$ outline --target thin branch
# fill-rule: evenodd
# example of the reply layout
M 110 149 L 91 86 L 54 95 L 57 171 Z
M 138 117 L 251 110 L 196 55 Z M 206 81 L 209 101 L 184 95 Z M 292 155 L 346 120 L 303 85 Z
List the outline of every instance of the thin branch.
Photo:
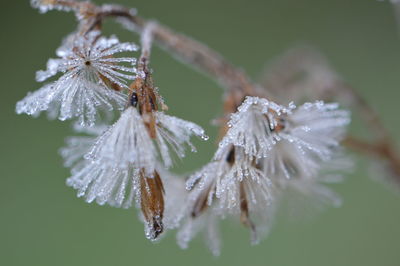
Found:
M 348 136 L 343 142 L 344 145 L 360 153 L 369 155 L 386 161 L 396 181 L 400 183 L 400 158 L 398 155 L 391 142 L 384 141 L 379 143 L 372 142 L 372 143 L 365 141 L 353 136 Z
M 177 33 L 165 26 L 160 24 L 154 24 L 152 31 L 154 39 L 161 47 L 168 51 L 173 55 L 187 64 L 207 74 L 220 83 L 224 87 L 230 90 L 238 90 L 249 95 L 256 95 L 259 91 L 258 86 L 252 82 L 243 71 L 233 66 L 218 53 L 205 45 L 181 34 Z M 136 32 L 140 34 L 144 29 L 148 22 L 130 9 L 115 5 L 108 5 L 104 7 L 99 7 L 93 6 L 97 11 L 95 24 L 101 23 L 105 18 L 110 17 L 116 18 L 129 30 Z

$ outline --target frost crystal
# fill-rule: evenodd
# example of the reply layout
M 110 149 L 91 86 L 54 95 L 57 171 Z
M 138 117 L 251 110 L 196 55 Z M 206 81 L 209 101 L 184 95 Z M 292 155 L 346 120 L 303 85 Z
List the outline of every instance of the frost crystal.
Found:
M 172 166 L 172 161 L 169 150 L 172 149 L 180 158 L 184 157 L 184 145 L 188 144 L 194 152 L 196 150 L 190 141 L 190 136 L 194 134 L 204 139 L 207 139 L 203 129 L 195 124 L 178 118 L 166 115 L 160 112 L 155 112 L 156 122 L 156 139 L 157 149 L 150 137 L 142 117 L 135 107 L 128 107 L 122 114 L 120 119 L 98 139 L 92 149 L 86 157 L 94 161 L 123 168 L 129 166 L 145 169 L 147 174 L 153 173 L 157 159 L 157 150 L 167 166 Z
M 135 45 L 130 43 L 119 43 L 118 39 L 114 37 L 108 38 L 100 37 L 99 32 L 92 32 L 85 36 L 78 36 L 68 50 L 66 46 L 57 53 L 63 56 L 59 59 L 50 59 L 47 64 L 47 70 L 37 72 L 37 81 L 44 81 L 60 72 L 64 73 L 57 81 L 45 86 L 37 92 L 29 95 L 17 104 L 16 113 L 38 114 L 41 111 L 46 110 L 61 120 L 71 119 L 77 116 L 81 125 L 87 125 L 91 126 L 94 124 L 98 114 L 98 109 L 109 111 L 113 110 L 114 106 L 121 108 L 126 101 L 125 95 L 115 90 L 119 90 L 127 87 L 126 81 L 134 79 L 135 68 L 119 65 L 119 63 L 127 63 L 132 66 L 135 62 L 135 59 L 126 57 L 114 58 L 113 55 L 120 52 L 133 51 L 137 49 Z M 49 91 L 47 95 L 43 95 L 45 91 Z
M 238 108 L 238 112 L 233 114 L 229 123 L 230 127 L 226 135 L 221 142 L 215 158 L 219 159 L 229 145 L 243 148 L 245 153 L 250 157 L 258 161 L 263 160 L 264 170 L 267 176 L 284 176 L 288 178 L 292 175 L 311 176 L 318 172 L 321 162 L 329 160 L 337 149 L 345 131 L 346 125 L 350 122 L 349 113 L 343 110 L 339 110 L 337 104 L 328 104 L 318 101 L 314 103 L 307 103 L 297 108 L 292 105 L 287 108 L 276 106 L 267 100 L 248 96 L 244 103 Z
M 109 167 L 105 167 L 89 161 L 87 161 L 84 167 L 76 167 L 71 170 L 72 176 L 66 180 L 68 185 L 74 188 L 78 191 L 78 197 L 84 197 L 88 203 L 95 201 L 100 205 L 108 204 L 115 207 L 129 208 L 132 204 L 133 200 L 138 192 L 139 169 L 131 168 L 124 169 Z
M 67 139 L 67 146 L 60 150 L 67 166 L 75 165 L 71 170 L 72 176 L 67 180 L 67 184 L 78 190 L 78 197 L 85 197 L 87 202 L 96 202 L 101 205 L 106 204 L 117 207 L 129 208 L 136 200 L 136 205 L 141 208 L 143 221 L 145 226 L 145 234 L 148 239 L 154 240 L 166 229 L 177 227 L 182 217 L 179 211 L 183 208 L 178 202 L 184 203 L 184 183 L 174 177 L 159 165 L 157 157 L 167 158 L 171 161 L 168 149 L 172 148 L 179 156 L 184 157 L 184 144 L 194 148 L 190 141 L 190 136 L 194 134 L 205 139 L 204 130 L 195 124 L 174 117 L 168 116 L 160 112 L 154 112 L 154 124 L 156 132 L 154 141 L 150 135 L 145 115 L 140 114 L 136 107 L 130 105 L 121 115 L 120 119 L 112 126 L 107 129 L 96 139 L 88 137 L 75 137 Z M 93 135 L 99 135 L 101 131 L 95 127 L 83 130 Z M 164 198 L 165 193 L 168 197 Z
M 101 134 L 107 127 L 103 125 L 92 127 L 83 127 L 75 126 L 75 131 L 86 134 L 86 136 L 77 136 L 66 138 L 66 146 L 60 149 L 60 153 L 64 160 L 64 166 L 71 167 L 71 176 L 67 180 L 67 185 L 77 189 L 79 197 L 85 197 L 87 202 L 91 202 L 95 201 L 101 205 L 108 204 L 117 207 L 130 207 L 137 192 L 137 187 L 139 171 L 133 168 L 125 169 L 121 169 L 110 167 L 105 167 L 84 159 L 84 154 L 86 154 L 95 141 L 97 136 Z
M 172 116 L 166 115 L 162 112 L 157 112 L 156 115 L 157 133 L 157 137 L 156 139 L 160 153 L 165 165 L 169 168 L 172 164 L 172 161 L 169 150 L 172 149 L 176 153 L 179 158 L 183 158 L 185 155 L 185 145 L 189 146 L 192 152 L 196 152 L 196 149 L 192 143 L 191 144 L 190 137 L 193 135 L 200 137 L 204 140 L 208 140 L 208 137 L 200 126 L 191 122 L 180 119 Z
M 220 160 L 209 163 L 199 171 L 190 176 L 187 182 L 187 189 L 191 190 L 196 183 L 196 189 L 203 190 L 207 183 L 214 188 L 210 190 L 210 194 L 206 204 L 211 205 L 214 198 L 219 199 L 218 206 L 220 213 L 227 211 L 234 213 L 239 213 L 241 200 L 239 194 L 240 189 L 239 186 L 242 182 L 244 189 L 249 191 L 249 202 L 254 204 L 267 205 L 271 202 L 271 196 L 270 192 L 271 182 L 269 178 L 261 171 L 254 166 L 244 154 L 240 154 L 236 151 L 235 155 L 225 154 L 225 160 Z M 233 163 L 228 162 L 230 156 L 234 156 Z
M 268 153 L 280 138 L 275 132 L 277 127 L 280 127 L 279 122 L 279 116 L 281 115 L 290 113 L 295 106 L 291 104 L 288 108 L 281 106 L 262 98 L 254 97 L 247 97 L 236 113 L 232 114 L 230 121 L 228 123 L 229 129 L 226 135 L 219 144 L 219 149 L 215 157 L 220 157 L 220 152 L 224 153 L 225 147 L 232 145 L 242 147 L 249 156 L 259 158 L 266 157 Z
M 207 219 L 200 216 L 224 218 L 228 216 L 239 217 L 241 222 L 251 230 L 251 237 L 252 243 L 258 243 L 261 234 L 265 234 L 271 225 L 278 200 L 289 190 L 295 191 L 304 198 L 310 198 L 319 205 L 331 205 L 336 206 L 340 204 L 340 199 L 330 190 L 321 183 L 327 177 L 331 177 L 328 171 L 335 170 L 342 170 L 346 164 L 341 158 L 339 143 L 345 132 L 345 128 L 350 120 L 348 111 L 339 110 L 337 104 L 326 104 L 322 102 L 307 103 L 297 108 L 292 104 L 287 107 L 281 106 L 267 100 L 256 97 L 247 97 L 236 113 L 231 116 L 227 133 L 220 143 L 219 147 L 212 161 L 189 178 L 187 182 L 187 189 L 191 190 L 188 197 L 186 210 L 186 224 L 178 234 L 178 241 L 182 247 L 186 247 L 188 242 L 200 228 L 208 228 L 198 223 L 197 219 Z M 218 253 L 219 241 L 214 239 L 214 253 Z
M 224 159 L 213 161 L 191 176 L 186 183 L 187 189 L 191 190 L 187 201 L 187 205 L 185 210 L 187 218 L 185 224 L 178 234 L 178 242 L 182 248 L 186 248 L 190 240 L 201 230 L 206 230 L 207 241 L 210 248 L 214 255 L 219 255 L 220 243 L 218 238 L 217 219 L 222 219 L 229 216 L 237 217 L 241 217 L 241 222 L 251 229 L 251 243 L 258 243 L 259 237 L 266 232 L 270 224 L 272 206 L 273 200 L 272 196 L 273 190 L 272 183 L 270 179 L 250 161 L 241 148 L 238 148 L 235 153 L 224 154 Z
M 146 127 L 137 109 L 133 107 L 128 107 L 121 115 L 120 119 L 97 139 L 93 147 L 85 157 L 91 160 L 99 162 L 103 165 L 125 168 L 133 166 L 140 169 L 145 168 L 147 173 L 152 173 L 154 170 L 156 161 L 155 148 L 153 143 L 147 132 Z
M 287 116 L 285 123 L 285 127 L 279 134 L 281 139 L 270 152 L 270 155 L 263 159 L 263 167 L 268 176 L 274 176 L 290 178 L 310 178 L 314 177 L 318 174 L 325 162 L 329 161 L 336 157 L 339 151 L 339 143 L 343 138 L 346 128 L 350 121 L 349 112 L 343 110 L 339 110 L 337 104 L 325 104 L 321 102 L 307 103 L 294 110 L 292 114 Z
M 25 98 L 17 103 L 16 108 L 16 112 L 19 114 L 25 113 L 34 117 L 35 117 L 39 116 L 40 112 L 48 109 L 52 98 L 53 84 L 47 84 L 40 89 L 34 92 L 29 92 Z

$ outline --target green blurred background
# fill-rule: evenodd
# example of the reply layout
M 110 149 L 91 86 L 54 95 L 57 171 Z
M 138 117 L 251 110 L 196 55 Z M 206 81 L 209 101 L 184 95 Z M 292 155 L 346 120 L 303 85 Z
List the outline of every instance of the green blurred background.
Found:
M 279 217 L 270 235 L 260 245 L 252 247 L 248 242 L 248 231 L 224 222 L 222 255 L 218 258 L 212 257 L 199 236 L 184 252 L 176 245 L 174 232 L 167 234 L 161 242 L 154 244 L 145 239 L 142 224 L 137 220 L 136 210 L 125 210 L 90 205 L 75 197 L 75 192 L 64 184 L 69 171 L 64 168 L 57 152 L 65 137 L 71 133 L 70 124 L 46 120 L 45 116 L 35 119 L 23 115 L 17 116 L 14 111 L 16 101 L 41 85 L 34 82 L 35 71 L 44 68 L 47 58 L 52 57 L 62 38 L 74 29 L 75 21 L 72 14 L 53 12 L 43 15 L 30 8 L 28 1 L 1 1 L 1 77 L 0 200 L 0 265 L 58 265 L 117 265 L 325 265 L 400 265 L 400 197 L 382 185 L 370 180 L 367 171 L 368 161 L 359 159 L 357 170 L 335 189 L 344 198 L 344 206 L 338 209 L 329 209 L 308 222 L 288 221 L 286 216 Z M 257 77 L 266 62 L 297 43 L 307 42 L 322 48 L 336 69 L 374 105 L 395 138 L 399 141 L 399 127 L 400 42 L 393 9 L 389 3 L 372 0 L 338 0 L 332 1 L 310 0 L 204 0 L 200 1 L 176 0 L 115 0 L 116 3 L 136 7 L 143 16 L 156 19 L 177 30 L 203 41 L 220 52 L 233 63 L 242 67 L 253 77 Z M 172 113 L 205 126 L 214 140 L 217 130 L 208 123 L 220 113 L 221 90 L 215 83 L 175 61 L 156 48 L 152 60 L 156 81 Z M 199 153 L 189 156 L 176 170 L 182 173 L 196 169 L 208 161 L 214 150 L 213 140 L 206 143 L 198 143 Z M 107 32 L 117 32 L 121 40 L 131 40 L 131 34 L 121 30 L 114 24 L 107 24 Z M 361 132 L 361 128 L 353 127 L 352 131 Z

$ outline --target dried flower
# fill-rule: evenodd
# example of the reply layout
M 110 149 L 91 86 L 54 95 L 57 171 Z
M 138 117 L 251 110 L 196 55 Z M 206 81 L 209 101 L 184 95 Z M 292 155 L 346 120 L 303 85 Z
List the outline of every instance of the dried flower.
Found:
M 241 105 L 236 113 L 232 114 L 230 121 L 228 123 L 229 129 L 225 136 L 220 142 L 216 157 L 220 157 L 220 153 L 225 154 L 226 147 L 233 145 L 244 149 L 246 154 L 251 157 L 260 158 L 266 157 L 268 153 L 280 138 L 280 136 L 275 132 L 282 127 L 282 122 L 278 119 L 281 115 L 290 113 L 293 108 L 295 108 L 292 103 L 288 108 L 262 98 L 254 97 L 246 97 L 245 101 Z
M 67 180 L 67 185 L 75 188 L 78 192 L 78 197 L 84 197 L 87 203 L 96 202 L 100 205 L 107 204 L 114 207 L 130 208 L 135 202 L 137 207 L 141 206 L 144 219 L 146 236 L 150 239 L 155 239 L 164 229 L 163 223 L 164 201 L 164 188 L 157 170 L 152 173 L 151 177 L 147 177 L 141 169 L 130 166 L 122 168 L 115 166 L 100 165 L 84 158 L 84 154 L 88 152 L 95 141 L 96 137 L 103 132 L 104 126 L 89 128 L 77 128 L 80 131 L 88 134 L 92 136 L 83 136 L 71 137 L 66 140 L 67 145 L 60 150 L 60 153 L 63 157 L 67 167 L 73 166 L 71 169 L 71 176 Z M 174 227 L 170 209 L 172 204 L 168 200 L 167 205 L 168 215 L 166 228 Z M 168 189 L 172 188 L 168 180 Z M 168 173 L 168 177 L 172 176 Z
M 145 174 L 144 171 L 133 167 L 124 168 L 101 166 L 88 160 L 83 166 L 78 164 L 71 170 L 72 176 L 67 179 L 67 184 L 78 191 L 78 197 L 84 197 L 88 203 L 95 202 L 101 205 L 107 204 L 114 207 L 130 208 L 135 202 L 137 207 L 142 210 L 143 221 L 145 226 L 145 234 L 148 239 L 155 240 L 166 229 L 171 229 L 177 227 L 182 216 L 176 215 L 183 201 L 184 185 L 164 169 L 158 165 L 150 177 Z M 168 194 L 168 198 L 164 199 L 164 194 Z
M 217 159 L 231 145 L 243 148 L 246 155 L 256 160 L 264 161 L 265 169 L 267 176 L 283 176 L 290 178 L 290 174 L 305 176 L 313 176 L 319 169 L 321 162 L 330 160 L 345 132 L 345 126 L 350 123 L 349 112 L 338 109 L 338 104 L 328 104 L 318 101 L 314 103 L 307 103 L 297 108 L 292 104 L 288 108 L 275 106 L 265 99 L 261 99 L 257 97 L 247 97 L 243 104 L 238 108 L 238 112 L 234 114 L 229 122 L 230 128 L 220 143 L 220 147 L 216 154 Z
M 100 136 L 96 141 L 92 148 L 88 153 L 86 158 L 98 162 L 103 165 L 125 168 L 133 166 L 140 169 L 142 168 L 147 169 L 149 174 L 154 171 L 156 160 L 156 151 L 153 142 L 149 136 L 145 125 L 137 109 L 133 107 L 128 107 L 121 115 L 118 121 Z
M 38 90 L 28 93 L 27 96 L 16 104 L 16 111 L 18 114 L 25 113 L 34 117 L 37 117 L 43 111 L 48 110 L 52 97 L 53 84 L 47 84 Z
M 236 148 L 231 150 L 226 154 L 220 160 L 216 160 L 208 164 L 189 178 L 187 182 L 187 189 L 191 190 L 188 197 L 186 208 L 184 211 L 187 217 L 185 224 L 178 234 L 178 242 L 182 248 L 187 247 L 189 241 L 195 236 L 195 232 L 189 232 L 189 227 L 196 232 L 203 228 L 207 230 L 206 234 L 211 250 L 215 254 L 219 254 L 220 242 L 216 235 L 212 237 L 208 237 L 208 231 L 218 232 L 216 220 L 227 217 L 238 217 L 241 222 L 251 230 L 251 241 L 253 244 L 258 243 L 260 235 L 265 234 L 270 225 L 271 216 L 273 207 L 273 188 L 271 180 L 258 167 L 254 162 L 250 161 L 248 156 L 244 153 L 242 148 Z M 198 219 L 202 219 L 201 223 L 194 221 Z M 204 216 L 209 218 L 200 218 Z
M 59 150 L 59 154 L 63 157 L 65 167 L 74 167 L 71 169 L 78 169 L 81 167 L 76 167 L 77 164 L 85 164 L 84 156 L 90 149 L 93 145 L 97 137 L 109 127 L 106 125 L 97 125 L 93 127 L 83 127 L 76 123 L 73 128 L 75 132 L 79 133 L 83 133 L 85 135 L 76 136 L 72 136 L 65 139 L 65 143 L 66 145 Z
M 195 135 L 207 140 L 203 129 L 196 124 L 174 117 L 168 116 L 161 112 L 155 112 L 156 134 L 155 140 L 157 144 L 157 148 L 154 145 L 142 117 L 134 106 L 130 106 L 122 114 L 120 119 L 97 140 L 91 151 L 87 154 L 87 158 L 102 164 L 113 165 L 123 168 L 132 165 L 137 168 L 144 169 L 147 174 L 153 173 L 157 159 L 157 149 L 158 151 L 166 166 L 172 166 L 172 161 L 169 150 L 172 149 L 180 158 L 184 157 L 184 144 L 189 145 L 194 152 L 196 150 L 190 141 L 190 136 Z
M 190 177 L 187 182 L 187 187 L 191 191 L 188 197 L 188 204 L 186 214 L 189 223 L 206 212 L 210 215 L 222 217 L 233 216 L 240 217 L 241 222 L 252 231 L 252 243 L 258 243 L 260 233 L 266 232 L 270 225 L 275 207 L 284 190 L 292 188 L 310 196 L 319 195 L 322 200 L 329 199 L 336 200 L 331 191 L 318 184 L 325 163 L 339 157 L 338 145 L 350 120 L 348 111 L 338 110 L 338 104 L 326 104 L 322 102 L 307 103 L 297 108 L 292 104 L 287 108 L 257 97 L 247 97 L 236 113 L 231 116 L 228 132 L 222 140 L 212 162 Z M 179 241 L 184 248 L 193 235 L 182 231 Z M 336 167 L 335 170 L 341 169 L 341 164 Z
M 46 71 L 39 71 L 37 74 L 37 81 L 44 81 L 60 72 L 64 74 L 56 81 L 45 86 L 37 92 L 30 94 L 21 101 L 17 103 L 16 113 L 24 113 L 37 115 L 41 111 L 48 110 L 52 115 L 62 120 L 78 117 L 81 125 L 93 125 L 100 109 L 111 111 L 115 107 L 120 108 L 126 103 L 126 96 L 117 91 L 128 87 L 125 82 L 134 79 L 135 68 L 119 65 L 119 63 L 127 63 L 131 65 L 135 63 L 135 59 L 126 57 L 114 58 L 113 55 L 120 52 L 134 51 L 137 49 L 135 45 L 130 43 L 119 43 L 118 39 L 114 37 L 108 39 L 100 36 L 100 32 L 91 32 L 85 36 L 76 36 L 72 45 L 65 46 L 59 51 L 59 55 L 62 55 L 61 59 L 49 59 Z M 121 72 L 131 73 L 126 74 Z
M 190 141 L 190 136 L 194 134 L 205 139 L 207 138 L 202 128 L 193 123 L 169 116 L 161 112 L 154 111 L 155 133 L 154 138 L 150 133 L 146 124 L 145 117 L 137 110 L 135 101 L 131 100 L 131 105 L 122 114 L 119 120 L 96 139 L 72 139 L 76 143 L 71 143 L 71 138 L 68 146 L 62 150 L 67 165 L 72 165 L 80 157 L 84 155 L 83 151 L 90 142 L 94 143 L 92 147 L 88 149 L 83 161 L 75 165 L 71 170 L 72 176 L 67 180 L 67 184 L 78 190 L 78 196 L 84 196 L 87 202 L 96 201 L 99 205 L 108 204 L 112 206 L 128 208 L 136 198 L 137 205 L 141 208 L 145 226 L 145 231 L 147 238 L 154 240 L 164 231 L 164 209 L 171 210 L 176 203 L 168 199 L 166 205 L 164 198 L 164 175 L 169 176 L 169 174 L 159 166 L 158 159 L 163 158 L 165 162 L 172 163 L 169 151 L 171 147 L 180 158 L 184 156 L 184 145 L 190 146 L 194 152 L 196 150 Z M 177 217 L 173 218 L 174 213 L 166 216 L 167 228 L 176 226 L 179 220 Z M 167 180 L 169 190 L 172 181 Z M 94 134 L 101 132 L 93 129 Z

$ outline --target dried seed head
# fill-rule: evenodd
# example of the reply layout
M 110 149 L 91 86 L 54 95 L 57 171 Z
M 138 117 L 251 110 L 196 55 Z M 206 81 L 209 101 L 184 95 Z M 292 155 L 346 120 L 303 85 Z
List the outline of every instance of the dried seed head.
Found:
M 61 58 L 48 60 L 47 70 L 37 72 L 37 81 L 44 81 L 59 73 L 64 73 L 57 81 L 45 86 L 36 93 L 30 94 L 17 104 L 16 109 L 17 113 L 37 114 L 42 111 L 46 110 L 53 116 L 63 120 L 77 117 L 82 126 L 93 126 L 98 117 L 100 112 L 107 113 L 116 108 L 121 110 L 126 101 L 126 96 L 115 90 L 127 89 L 126 81 L 134 79 L 136 70 L 133 66 L 135 59 L 126 57 L 113 58 L 116 53 L 137 50 L 136 45 L 129 43 L 119 43 L 118 39 L 114 37 L 109 38 L 101 37 L 99 32 L 95 31 L 83 36 L 73 35 L 66 39 L 62 47 L 57 51 Z M 127 66 L 121 65 L 121 63 L 129 64 Z
M 164 206 L 164 191 L 163 184 L 158 173 L 155 171 L 152 177 L 147 177 L 143 169 L 140 174 L 140 201 L 142 213 L 145 220 L 145 233 L 147 238 L 151 240 L 156 240 L 159 235 L 163 232 L 164 228 L 163 224 Z

